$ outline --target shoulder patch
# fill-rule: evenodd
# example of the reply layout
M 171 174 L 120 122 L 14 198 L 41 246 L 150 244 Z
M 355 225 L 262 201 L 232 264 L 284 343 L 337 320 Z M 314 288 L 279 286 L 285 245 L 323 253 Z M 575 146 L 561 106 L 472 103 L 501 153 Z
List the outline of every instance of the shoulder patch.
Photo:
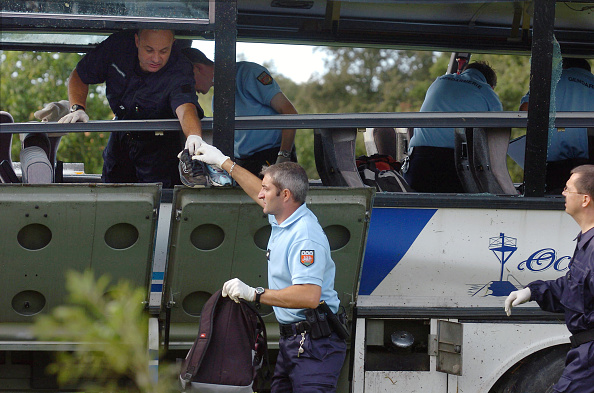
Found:
M 272 83 L 273 79 L 268 73 L 264 71 L 257 77 L 258 81 L 264 85 L 269 85 Z
M 311 266 L 314 262 L 314 250 L 301 250 L 300 255 L 300 261 L 303 265 L 307 267 Z

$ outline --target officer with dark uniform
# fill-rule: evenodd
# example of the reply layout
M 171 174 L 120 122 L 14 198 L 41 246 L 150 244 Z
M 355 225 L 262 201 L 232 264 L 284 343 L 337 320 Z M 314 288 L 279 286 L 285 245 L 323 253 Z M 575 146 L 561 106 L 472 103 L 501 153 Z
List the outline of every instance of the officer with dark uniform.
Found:
M 566 326 L 572 334 L 570 338 L 571 346 L 566 358 L 565 367 L 559 381 L 553 386 L 553 392 L 574 393 L 594 393 L 594 239 L 594 165 L 582 165 L 573 169 L 563 191 L 565 199 L 565 210 L 579 225 L 581 230 L 576 239 L 576 247 L 566 275 L 554 280 L 543 281 L 539 280 L 530 283 L 522 290 L 511 292 L 505 302 L 505 311 L 509 317 L 512 307 L 532 300 L 537 302 L 541 309 L 552 312 L 564 313 Z
M 86 112 L 86 99 L 90 84 L 106 82 L 106 95 L 112 110 L 118 120 L 134 120 L 179 118 L 186 139 L 185 146 L 192 155 L 202 142 L 200 120 L 204 114 L 198 103 L 194 85 L 192 65 L 181 53 L 171 30 L 142 30 L 115 33 L 101 43 L 81 60 L 70 76 L 68 90 L 71 113 L 60 119 L 60 123 L 86 122 L 89 118 Z M 184 149 L 183 137 L 178 131 L 153 132 L 112 132 L 103 154 L 104 163 L 102 181 L 113 183 L 144 182 L 162 182 L 164 187 L 169 188 L 180 183 L 177 154 Z

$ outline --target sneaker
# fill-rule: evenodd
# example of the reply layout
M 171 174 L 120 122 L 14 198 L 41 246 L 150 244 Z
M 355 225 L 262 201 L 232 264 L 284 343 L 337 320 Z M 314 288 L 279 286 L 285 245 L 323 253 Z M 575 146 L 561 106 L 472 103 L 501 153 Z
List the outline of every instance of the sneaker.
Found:
M 205 164 L 200 161 L 192 159 L 187 148 L 182 153 L 180 157 L 179 167 L 180 179 L 185 186 L 193 188 L 200 187 L 204 187 L 208 186 L 208 178 L 206 173 Z
M 218 167 L 205 164 L 211 183 L 216 186 L 225 186 L 233 184 L 233 180 L 229 174 L 223 169 Z

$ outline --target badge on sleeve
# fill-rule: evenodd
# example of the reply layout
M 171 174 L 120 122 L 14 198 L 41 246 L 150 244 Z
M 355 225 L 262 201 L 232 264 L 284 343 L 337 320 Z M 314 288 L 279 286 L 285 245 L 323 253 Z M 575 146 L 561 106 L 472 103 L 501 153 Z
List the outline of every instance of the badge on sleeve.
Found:
M 273 79 L 268 73 L 264 71 L 257 77 L 258 81 L 264 85 L 269 85 L 272 83 Z
M 303 265 L 307 267 L 313 264 L 314 262 L 314 250 L 301 250 L 300 255 L 300 261 Z

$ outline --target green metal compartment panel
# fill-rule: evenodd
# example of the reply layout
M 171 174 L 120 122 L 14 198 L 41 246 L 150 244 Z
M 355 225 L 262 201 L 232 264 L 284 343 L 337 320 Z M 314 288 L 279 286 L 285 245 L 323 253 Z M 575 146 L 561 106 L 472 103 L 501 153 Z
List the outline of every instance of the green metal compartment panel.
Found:
M 91 268 L 97 276 L 107 274 L 115 281 L 125 279 L 136 285 L 149 289 L 153 257 L 156 225 L 161 189 L 160 184 L 125 185 L 69 184 L 35 185 L 1 184 L 0 189 L 0 226 L 3 230 L 0 234 L 0 278 L 0 323 L 31 323 L 33 315 L 50 310 L 63 302 L 66 294 L 65 283 L 65 271 L 70 270 L 82 271 Z
M 170 309 L 172 341 L 193 340 L 198 327 L 199 315 L 205 301 L 230 278 L 238 277 L 252 286 L 267 286 L 267 263 L 265 255 L 270 231 L 268 219 L 260 207 L 239 188 L 202 188 L 198 189 L 176 188 L 174 192 L 169 251 L 164 291 L 164 301 Z M 342 303 L 348 310 L 355 299 L 362 257 L 366 240 L 369 217 L 374 190 L 367 188 L 360 189 L 331 187 L 315 187 L 310 190 L 306 203 L 317 216 L 329 239 L 336 268 L 336 288 Z M 261 312 L 268 323 L 276 323 L 271 307 L 263 305 Z M 178 338 L 176 331 L 187 332 Z M 188 324 L 195 328 L 183 328 Z M 188 331 L 194 332 L 186 337 Z

